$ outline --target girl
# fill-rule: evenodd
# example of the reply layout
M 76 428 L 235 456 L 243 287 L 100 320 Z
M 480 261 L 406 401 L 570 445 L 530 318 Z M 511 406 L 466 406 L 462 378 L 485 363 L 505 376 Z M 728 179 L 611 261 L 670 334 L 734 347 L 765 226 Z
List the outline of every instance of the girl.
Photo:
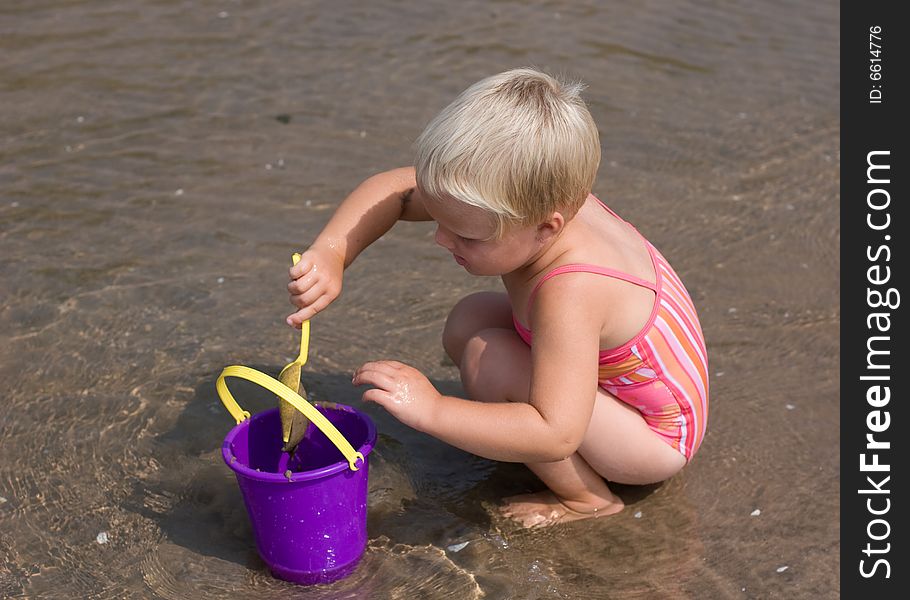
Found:
M 345 199 L 317 239 L 290 271 L 290 302 L 299 309 L 286 320 L 295 328 L 339 297 L 344 270 L 362 250 L 400 221 L 435 220 L 437 240 L 469 274 L 501 276 L 506 293 L 475 293 L 460 300 L 448 315 L 442 345 L 458 367 L 469 400 L 441 395 L 419 370 L 395 361 L 367 362 L 354 373 L 354 385 L 370 385 L 362 400 L 378 403 L 405 424 L 469 452 L 494 460 L 523 462 L 547 485 L 548 491 L 507 498 L 501 512 L 529 527 L 618 513 L 624 504 L 605 483 L 650 484 L 672 477 L 694 456 L 705 434 L 708 403 L 707 355 L 697 315 L 683 284 L 662 255 L 633 228 L 590 194 L 600 159 L 599 133 L 580 95 L 580 84 L 566 84 L 533 69 L 517 69 L 484 79 L 466 90 L 431 122 L 416 143 L 416 165 L 370 176 Z

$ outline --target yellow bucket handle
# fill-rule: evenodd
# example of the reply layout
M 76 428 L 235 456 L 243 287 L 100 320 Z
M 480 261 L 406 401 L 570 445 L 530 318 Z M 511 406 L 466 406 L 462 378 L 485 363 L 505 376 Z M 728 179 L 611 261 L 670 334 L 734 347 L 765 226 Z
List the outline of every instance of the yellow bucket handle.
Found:
M 257 370 L 244 366 L 236 365 L 225 367 L 216 382 L 216 388 L 222 403 L 235 420 L 239 424 L 250 417 L 250 413 L 240 407 L 228 389 L 225 381 L 225 377 L 235 377 L 247 380 L 265 388 L 289 403 L 299 410 L 325 434 L 343 454 L 353 471 L 360 470 L 356 464 L 359 459 L 363 465 L 364 458 L 361 452 L 356 451 L 332 423 L 321 413 L 299 394 L 276 379 Z

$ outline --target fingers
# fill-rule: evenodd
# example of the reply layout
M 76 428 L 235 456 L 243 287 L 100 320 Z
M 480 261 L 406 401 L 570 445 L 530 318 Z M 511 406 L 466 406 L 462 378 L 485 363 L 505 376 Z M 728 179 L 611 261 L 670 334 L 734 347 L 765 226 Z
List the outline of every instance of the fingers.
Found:
M 289 271 L 289 276 L 292 281 L 296 280 L 313 269 L 314 264 L 312 256 L 311 257 L 308 252 L 302 255 L 301 258 L 297 264 L 292 266 Z
M 289 302 L 298 309 L 303 309 L 314 304 L 323 297 L 328 296 L 328 300 L 322 308 L 338 295 L 337 292 L 330 291 L 329 285 L 325 282 L 306 277 L 294 282 L 289 283 L 287 287 L 290 293 Z
M 319 284 L 303 292 L 290 297 L 289 302 L 297 308 L 302 309 L 314 304 L 318 300 L 324 296 L 329 295 L 325 285 Z
M 373 362 L 369 362 L 360 367 L 354 374 L 351 382 L 355 385 L 371 385 L 384 390 L 390 390 L 397 384 L 398 380 L 395 371 L 397 370 L 392 361 L 377 361 Z
M 287 285 L 287 289 L 292 295 L 297 294 L 301 294 L 323 281 L 313 269 L 309 271 L 305 272 L 299 277 L 290 281 Z
M 379 360 L 377 361 L 370 361 L 364 364 L 360 369 L 364 369 L 368 368 L 375 369 L 382 369 L 386 368 L 396 370 L 409 367 L 407 365 L 397 360 Z
M 367 362 L 355 371 L 352 381 L 355 385 L 361 385 L 367 381 L 359 382 L 364 377 L 371 377 L 377 374 L 382 374 L 387 376 L 396 378 L 400 376 L 403 369 L 410 368 L 406 365 L 398 361 L 390 360 L 380 360 Z
M 390 393 L 384 390 L 377 388 L 371 388 L 362 394 L 362 400 L 365 402 L 373 402 L 385 407 L 393 401 Z
M 368 385 L 375 386 L 363 392 L 362 399 L 366 402 L 374 402 L 389 410 L 396 402 L 396 395 L 400 382 L 400 370 L 404 365 L 396 361 L 374 361 L 366 363 L 355 372 L 351 382 L 355 385 Z
M 311 302 L 305 301 L 298 303 L 292 298 L 291 303 L 296 306 L 303 305 L 301 309 L 290 315 L 286 319 L 287 323 L 293 327 L 298 328 L 305 321 L 310 319 L 325 308 L 334 300 L 335 296 L 326 293 L 317 297 Z
M 286 318 L 286 322 L 292 327 L 299 328 L 301 323 L 311 318 L 320 311 L 324 309 L 339 295 L 340 289 L 323 275 L 317 274 L 316 269 L 313 268 L 307 271 L 303 271 L 298 278 L 288 283 L 287 288 L 290 294 L 289 302 L 299 310 Z M 306 268 L 303 259 L 291 271 L 292 276 L 296 274 L 297 267 Z
M 328 296 L 323 296 L 312 304 L 290 315 L 286 319 L 286 323 L 292 327 L 299 329 L 304 321 L 309 320 L 319 312 L 327 307 L 331 301 Z

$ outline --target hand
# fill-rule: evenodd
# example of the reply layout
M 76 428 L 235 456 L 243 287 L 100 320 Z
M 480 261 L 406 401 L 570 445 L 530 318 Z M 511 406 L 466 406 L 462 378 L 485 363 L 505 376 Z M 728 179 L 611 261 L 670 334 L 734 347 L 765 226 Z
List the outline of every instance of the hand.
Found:
M 299 262 L 290 269 L 289 274 L 291 280 L 287 287 L 290 294 L 290 303 L 300 309 L 287 317 L 286 321 L 291 327 L 300 328 L 301 324 L 325 308 L 341 294 L 344 266 L 344 258 L 331 248 L 314 245 L 301 255 Z
M 441 400 L 441 395 L 425 376 L 417 369 L 396 361 L 376 361 L 366 363 L 356 371 L 352 380 L 353 385 L 370 385 L 375 386 L 363 393 L 362 400 L 379 404 L 404 424 L 421 431 L 432 417 L 437 403 Z

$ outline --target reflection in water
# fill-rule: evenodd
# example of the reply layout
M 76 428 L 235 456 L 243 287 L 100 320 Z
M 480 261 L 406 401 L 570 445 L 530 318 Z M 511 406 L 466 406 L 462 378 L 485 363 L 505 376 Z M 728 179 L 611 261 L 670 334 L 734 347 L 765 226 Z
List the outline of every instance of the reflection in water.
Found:
M 782 6 L 743 2 L 543 3 L 299 4 L 127 0 L 116 4 L 44 0 L 0 6 L 0 190 L 0 371 L 6 392 L 0 424 L 0 596 L 83 597 L 520 598 L 828 597 L 836 595 L 838 432 L 838 10 L 834 2 Z M 236 482 L 220 458 L 220 443 L 232 424 L 212 385 L 223 365 L 246 364 L 275 375 L 296 354 L 295 333 L 284 326 L 287 255 L 315 236 L 339 200 L 369 173 L 412 162 L 410 144 L 428 120 L 470 82 L 524 64 L 580 78 L 601 133 L 604 157 L 594 192 L 653 241 L 678 269 L 700 310 L 711 357 L 712 418 L 705 444 L 691 465 L 663 486 L 619 489 L 629 506 L 619 516 L 527 532 L 496 516 L 500 497 L 541 487 L 524 467 L 477 459 L 403 427 L 373 406 L 363 407 L 349 376 L 366 359 L 395 358 L 421 367 L 446 394 L 462 394 L 456 370 L 443 360 L 439 337 L 447 311 L 465 293 L 500 287 L 496 280 L 470 278 L 433 245 L 429 224 L 401 224 L 349 268 L 341 300 L 314 321 L 306 382 L 313 398 L 361 406 L 376 422 L 381 437 L 371 459 L 368 550 L 355 574 L 328 587 L 300 588 L 272 578 L 257 555 Z M 231 390 L 253 412 L 273 407 L 274 396 L 239 381 Z

